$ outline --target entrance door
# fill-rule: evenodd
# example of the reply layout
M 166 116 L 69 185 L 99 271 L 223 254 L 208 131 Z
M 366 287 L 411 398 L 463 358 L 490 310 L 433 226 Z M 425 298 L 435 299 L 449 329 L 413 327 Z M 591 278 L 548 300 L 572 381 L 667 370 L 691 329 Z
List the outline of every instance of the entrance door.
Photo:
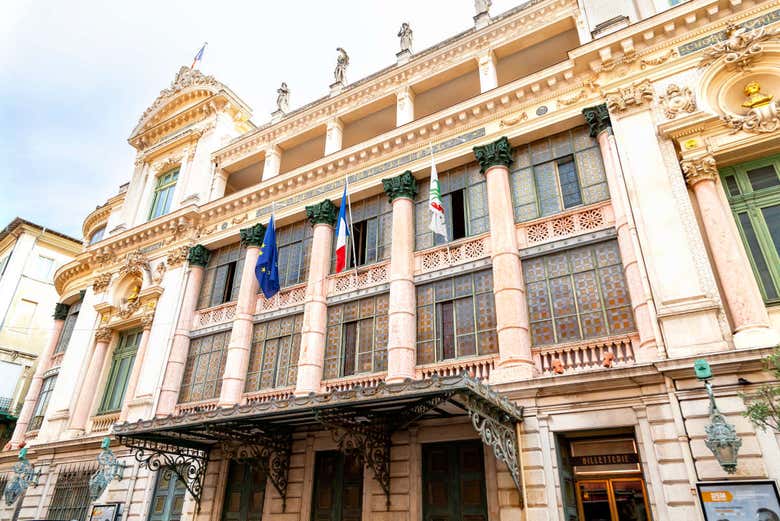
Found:
M 484 463 L 482 443 L 477 441 L 425 444 L 422 449 L 423 469 L 423 521 L 488 521 L 485 486 Z
M 253 465 L 243 462 L 231 461 L 230 463 L 222 515 L 222 521 L 260 521 L 262 516 L 266 483 L 266 475 L 257 465 Z
M 184 484 L 172 470 L 170 467 L 163 467 L 158 473 L 157 483 L 149 515 L 149 521 L 179 521 L 181 517 L 184 499 L 186 491 Z
M 362 517 L 363 487 L 363 467 L 358 458 L 335 451 L 325 451 L 316 453 L 315 468 L 315 476 L 312 513 L 312 521 L 361 521 Z
M 614 479 L 604 479 L 582 480 L 577 481 L 577 497 L 580 514 L 580 521 L 648 521 L 649 519 L 644 483 L 641 478 L 616 478 Z

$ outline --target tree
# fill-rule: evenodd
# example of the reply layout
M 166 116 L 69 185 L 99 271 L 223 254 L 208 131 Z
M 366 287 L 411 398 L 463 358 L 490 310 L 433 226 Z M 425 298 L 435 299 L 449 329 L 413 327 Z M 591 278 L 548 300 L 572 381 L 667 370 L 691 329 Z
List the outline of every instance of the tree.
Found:
M 780 433 L 780 385 L 765 384 L 761 386 L 755 394 L 742 394 L 740 395 L 745 402 L 747 409 L 743 414 L 755 425 L 765 430 L 769 429 Z M 772 372 L 776 380 L 780 380 L 780 346 L 777 346 L 774 352 L 768 356 L 764 361 L 766 365 L 766 370 Z

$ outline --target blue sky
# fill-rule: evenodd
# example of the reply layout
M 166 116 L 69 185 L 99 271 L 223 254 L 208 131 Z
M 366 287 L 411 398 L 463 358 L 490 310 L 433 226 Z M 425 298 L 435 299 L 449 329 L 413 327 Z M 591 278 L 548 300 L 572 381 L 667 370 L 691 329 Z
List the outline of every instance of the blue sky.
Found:
M 385 0 L 211 1 L 138 0 L 131 2 L 36 0 L 5 0 L 0 17 L 0 228 L 17 216 L 80 238 L 82 219 L 130 178 L 135 153 L 126 140 L 142 113 L 162 89 L 169 85 L 180 65 L 188 65 L 204 40 L 209 44 L 200 70 L 215 75 L 253 108 L 253 122 L 264 123 L 274 108 L 275 92 L 281 80 L 289 84 L 293 109 L 328 93 L 338 45 L 345 48 L 351 57 L 348 80 L 353 81 L 394 63 L 398 45 L 397 31 L 404 20 L 414 29 L 415 49 L 421 50 L 472 26 L 473 0 Z M 520 0 L 493 0 L 494 15 L 524 2 Z

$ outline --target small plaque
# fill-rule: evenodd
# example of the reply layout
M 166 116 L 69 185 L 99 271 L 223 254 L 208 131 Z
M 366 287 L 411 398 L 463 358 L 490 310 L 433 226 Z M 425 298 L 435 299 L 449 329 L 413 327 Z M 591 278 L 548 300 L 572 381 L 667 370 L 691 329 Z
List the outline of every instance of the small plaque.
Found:
M 635 464 L 639 462 L 637 453 L 626 453 L 624 454 L 592 455 L 584 456 L 572 456 L 570 459 L 573 466 L 591 466 L 612 465 Z
M 537 116 L 541 116 L 547 113 L 548 111 L 548 107 L 544 105 L 540 106 L 536 109 L 536 114 Z

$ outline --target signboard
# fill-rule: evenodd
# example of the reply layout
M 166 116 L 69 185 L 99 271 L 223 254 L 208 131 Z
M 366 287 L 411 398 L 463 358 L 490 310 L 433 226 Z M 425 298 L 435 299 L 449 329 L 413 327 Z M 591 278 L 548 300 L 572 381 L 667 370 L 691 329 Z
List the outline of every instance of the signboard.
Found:
M 116 503 L 111 504 L 97 504 L 93 506 L 90 512 L 89 521 L 117 521 L 120 508 L 120 504 Z
M 697 487 L 706 521 L 780 521 L 780 499 L 776 483 L 772 481 L 730 481 L 728 482 L 710 482 L 698 483 Z
M 635 464 L 639 462 L 638 455 L 635 453 L 628 453 L 624 454 L 593 455 L 583 456 L 573 456 L 569 458 L 572 465 L 577 466 L 613 465 L 631 464 Z

